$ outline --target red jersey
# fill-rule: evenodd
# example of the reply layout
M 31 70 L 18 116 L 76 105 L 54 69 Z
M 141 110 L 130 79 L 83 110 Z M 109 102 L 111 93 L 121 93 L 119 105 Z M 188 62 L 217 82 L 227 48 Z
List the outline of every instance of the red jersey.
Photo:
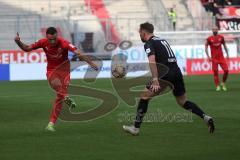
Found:
M 62 38 L 57 38 L 57 44 L 53 46 L 49 43 L 47 38 L 44 38 L 39 40 L 33 44 L 31 44 L 31 48 L 34 49 L 42 48 L 44 51 L 46 55 L 47 59 L 47 70 L 51 70 L 54 69 L 64 62 L 68 61 L 69 64 L 68 55 L 68 51 L 70 51 L 74 52 L 77 48 L 69 42 L 66 40 Z
M 224 58 L 222 48 L 222 44 L 226 43 L 225 42 L 224 37 L 222 35 L 219 35 L 215 36 L 211 36 L 207 38 L 207 44 L 210 45 L 211 53 L 211 58 L 214 59 L 220 59 Z

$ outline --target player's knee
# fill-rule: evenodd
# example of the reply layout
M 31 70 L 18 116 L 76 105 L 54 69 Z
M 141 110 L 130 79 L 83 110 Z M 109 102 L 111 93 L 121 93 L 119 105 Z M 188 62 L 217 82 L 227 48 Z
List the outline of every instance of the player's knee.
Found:
M 185 103 L 187 100 L 185 96 L 181 96 L 183 97 L 176 97 L 176 100 L 178 105 L 183 107 Z
M 227 70 L 224 70 L 225 75 L 226 74 L 230 73 L 229 72 L 228 68 Z
M 150 97 L 145 94 L 141 94 L 140 97 L 141 99 L 146 100 L 150 100 L 152 98 Z
M 148 97 L 144 96 L 142 97 L 141 95 L 141 99 L 146 100 L 150 100 L 151 98 L 152 97 Z
M 186 101 L 180 100 L 176 102 L 179 104 L 178 105 L 182 107 L 184 106 L 185 102 Z
M 61 79 L 56 78 L 55 79 L 49 80 L 49 83 L 52 88 L 56 91 L 60 90 L 62 88 L 62 84 L 60 80 Z
M 218 74 L 218 70 L 213 70 L 213 72 L 216 76 Z

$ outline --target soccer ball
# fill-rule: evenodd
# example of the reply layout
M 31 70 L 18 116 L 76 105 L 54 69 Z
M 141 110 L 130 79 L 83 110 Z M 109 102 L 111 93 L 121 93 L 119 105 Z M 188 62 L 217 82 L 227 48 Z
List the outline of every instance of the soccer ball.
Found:
M 112 67 L 111 71 L 113 76 L 116 78 L 123 78 L 126 74 L 126 69 L 123 65 L 119 64 L 117 64 L 113 66 Z

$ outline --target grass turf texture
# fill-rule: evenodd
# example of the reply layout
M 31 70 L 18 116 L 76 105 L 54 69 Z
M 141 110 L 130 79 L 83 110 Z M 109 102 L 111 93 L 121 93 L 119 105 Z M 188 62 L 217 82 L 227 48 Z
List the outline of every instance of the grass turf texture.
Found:
M 164 159 L 174 160 L 185 159 L 185 160 L 200 159 L 210 160 L 215 159 L 221 160 L 230 159 L 240 159 L 239 151 L 240 145 L 239 141 L 240 129 L 240 109 L 239 104 L 240 100 L 239 95 L 240 88 L 239 83 L 239 75 L 230 75 L 228 86 L 229 92 L 215 92 L 212 76 L 199 76 L 185 77 L 187 92 L 189 98 L 201 106 L 204 110 L 215 118 L 217 132 L 213 135 L 208 134 L 206 125 L 197 117 L 193 115 L 193 123 L 164 122 L 160 123 L 143 123 L 140 136 L 134 137 L 123 132 L 122 129 L 123 122 L 119 122 L 119 114 L 126 112 L 135 113 L 136 108 L 129 108 L 122 101 L 117 109 L 106 117 L 89 122 L 74 123 L 58 121 L 56 129 L 57 133 L 49 133 L 44 131 L 44 127 L 47 125 L 51 108 L 51 103 L 55 97 L 54 93 L 50 90 L 46 81 L 14 82 L 0 82 L 0 160 L 20 159 L 29 160 L 51 160 L 55 159 L 62 160 L 74 160 L 85 159 L 90 160 L 123 159 L 127 160 Z M 177 106 L 173 96 L 170 94 L 155 99 L 150 103 L 149 112 L 153 112 L 160 108 L 163 113 L 187 113 L 186 111 Z M 85 97 L 75 97 L 77 103 L 80 111 L 90 108 L 99 102 L 96 100 L 90 100 Z M 112 90 L 111 84 L 109 79 L 99 79 L 93 86 L 100 89 Z M 73 80 L 74 84 L 83 83 L 79 80 Z

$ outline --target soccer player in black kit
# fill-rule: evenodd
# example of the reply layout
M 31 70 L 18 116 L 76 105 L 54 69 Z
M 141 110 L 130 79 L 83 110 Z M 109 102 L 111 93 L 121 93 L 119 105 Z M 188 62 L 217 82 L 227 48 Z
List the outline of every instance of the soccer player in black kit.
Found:
M 209 133 L 213 133 L 215 128 L 213 118 L 204 113 L 196 104 L 188 100 L 185 94 L 185 88 L 182 74 L 177 64 L 176 58 L 168 42 L 165 40 L 158 37 L 154 36 L 153 31 L 154 33 L 154 26 L 147 22 L 140 25 L 139 33 L 141 40 L 145 43 L 144 47 L 146 52 L 148 56 L 150 70 L 152 75 L 152 79 L 146 86 L 146 90 L 140 95 L 140 99 L 138 105 L 135 122 L 133 126 L 128 126 L 124 125 L 123 128 L 125 131 L 133 135 L 138 135 L 140 131 L 140 127 L 143 120 L 143 118 L 146 113 L 148 108 L 148 104 L 151 98 L 160 94 L 159 92 L 161 88 L 160 71 L 157 65 L 158 64 L 164 65 L 168 67 L 168 73 L 164 75 L 161 79 L 170 82 L 173 86 L 173 94 L 175 97 L 178 104 L 185 109 L 197 115 L 201 118 L 207 123 L 208 127 Z

